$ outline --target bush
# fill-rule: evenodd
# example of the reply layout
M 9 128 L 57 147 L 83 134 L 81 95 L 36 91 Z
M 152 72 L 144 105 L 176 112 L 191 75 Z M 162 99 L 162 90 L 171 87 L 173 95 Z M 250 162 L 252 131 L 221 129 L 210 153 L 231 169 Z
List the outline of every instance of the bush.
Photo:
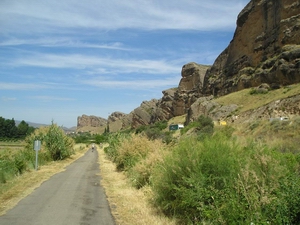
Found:
M 171 133 L 167 131 L 168 132 L 163 131 L 168 127 L 168 125 L 167 121 L 159 121 L 155 123 L 150 125 L 144 125 L 140 126 L 135 130 L 135 134 L 139 134 L 143 133 L 144 134 L 151 140 L 160 139 L 165 143 L 170 143 L 172 140 L 172 135 Z
M 42 144 L 41 149 L 39 152 L 39 156 L 42 155 L 43 157 L 42 158 L 46 160 L 49 158 L 52 160 L 62 160 L 74 154 L 74 150 L 73 149 L 74 143 L 73 139 L 65 135 L 64 131 L 59 127 L 55 124 L 53 123 L 48 127 L 42 127 L 38 129 L 32 134 L 25 139 L 26 144 L 25 148 L 28 150 L 33 150 L 33 144 L 35 140 L 40 140 Z
M 58 160 L 62 160 L 70 156 L 74 153 L 74 150 L 72 149 L 74 144 L 73 140 L 65 135 L 63 130 L 56 125 L 52 123 L 53 124 L 49 127 L 48 131 L 45 136 L 43 141 L 45 142 L 46 149 L 48 150 L 51 157 L 54 161 Z
M 130 135 L 126 133 L 110 133 L 108 136 L 107 141 L 109 145 L 107 145 L 109 146 L 104 148 L 104 151 L 110 159 L 111 160 L 114 162 L 118 156 L 118 149 L 117 149 L 120 144 L 124 141 L 130 137 Z
M 163 157 L 167 152 L 166 147 L 161 140 L 149 140 L 145 135 L 123 134 L 117 133 L 110 136 L 109 147 L 105 148 L 104 150 L 111 160 L 116 163 L 117 169 L 121 171 L 125 171 L 133 186 L 137 188 L 140 188 L 150 183 L 150 180 L 154 166 L 160 161 L 162 161 Z
M 155 204 L 167 215 L 174 216 L 180 219 L 181 224 L 201 224 L 205 223 L 218 224 L 267 224 L 295 224 L 300 214 L 300 190 L 296 187 L 300 184 L 299 173 L 299 162 L 295 155 L 279 153 L 267 147 L 250 143 L 244 148 L 223 135 L 217 134 L 212 137 L 206 138 L 199 143 L 195 137 L 181 140 L 179 144 L 165 160 L 157 166 L 152 178 Z
M 133 167 L 138 161 L 146 157 L 150 150 L 148 142 L 151 142 L 145 136 L 141 135 L 133 135 L 129 137 L 131 138 L 124 139 L 117 148 L 118 155 L 117 156 L 115 160 L 118 169 L 120 170 L 124 170 L 126 171 Z
M 163 144 L 161 140 L 157 140 L 153 141 L 146 140 L 142 137 L 136 137 L 134 142 L 133 143 L 133 147 L 141 141 L 144 142 L 145 149 L 147 149 L 147 151 L 145 155 L 143 157 L 142 153 L 141 156 L 132 167 L 127 169 L 127 174 L 132 183 L 134 187 L 138 188 L 142 188 L 142 187 L 151 183 L 151 178 L 155 167 L 159 162 L 163 161 L 164 156 L 168 153 L 166 146 Z
M 25 171 L 31 168 L 30 165 L 30 159 L 28 159 L 28 155 L 26 150 L 17 150 L 19 151 L 13 154 L 10 150 L 5 150 L 0 156 L 0 183 L 6 183 L 6 181 L 12 179 L 12 178 L 21 174 Z
M 204 138 L 213 134 L 214 130 L 214 125 L 213 120 L 209 117 L 202 115 L 197 119 L 197 120 L 190 123 L 182 129 L 181 128 L 181 133 L 182 135 L 186 133 L 187 133 L 188 130 L 194 129 L 194 132 L 198 135 L 198 139 L 200 140 Z

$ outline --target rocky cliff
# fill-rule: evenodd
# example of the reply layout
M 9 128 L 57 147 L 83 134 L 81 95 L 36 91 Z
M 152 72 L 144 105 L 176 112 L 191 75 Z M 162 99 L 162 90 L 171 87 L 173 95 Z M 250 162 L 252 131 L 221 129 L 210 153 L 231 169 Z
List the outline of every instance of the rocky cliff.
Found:
M 205 76 L 203 94 L 206 95 L 213 95 L 218 96 L 223 95 L 246 88 L 257 86 L 263 83 L 268 83 L 272 88 L 277 88 L 282 85 L 286 85 L 300 82 L 300 30 L 300 1 L 296 0 L 252 0 L 247 5 L 239 14 L 237 20 L 237 25 L 233 39 L 225 50 L 218 56 L 213 65 L 207 72 Z
M 160 100 L 153 99 L 150 101 L 145 101 L 137 108 L 133 110 L 130 114 L 132 117 L 132 127 L 136 128 L 141 125 L 146 125 L 154 123 L 157 121 L 168 120 L 176 116 L 182 115 L 187 113 L 192 104 L 202 95 L 203 82 L 205 74 L 207 70 L 211 66 L 200 65 L 196 63 L 192 62 L 187 64 L 182 67 L 181 75 L 182 77 L 177 88 L 173 88 L 166 90 L 162 91 L 163 96 Z
M 110 131 L 113 132 L 126 129 L 126 128 L 130 128 L 132 123 L 132 114 L 127 114 L 120 112 L 114 112 L 108 117 L 107 124 L 109 127 Z
M 77 128 L 86 127 L 97 127 L 106 126 L 107 122 L 107 120 L 103 118 L 95 116 L 91 116 L 83 115 L 77 117 Z
M 177 88 L 170 89 L 163 91 L 163 97 L 157 102 L 156 106 L 146 110 L 149 114 L 150 110 L 153 115 L 147 115 L 146 124 L 161 120 L 167 120 L 173 117 L 185 114 L 190 111 L 197 115 L 202 111 L 201 106 L 207 97 L 205 96 L 221 96 L 247 88 L 256 87 L 262 84 L 269 85 L 272 89 L 291 84 L 300 82 L 300 0 L 251 0 L 240 13 L 237 18 L 237 26 L 232 40 L 227 47 L 217 58 L 211 67 L 200 65 L 196 63 L 189 63 L 183 66 L 181 73 L 182 77 Z M 231 106 L 223 107 L 214 105 L 214 119 L 225 117 L 237 106 Z M 187 121 L 193 118 L 193 115 L 188 115 Z M 146 122 L 140 120 L 140 125 Z M 135 124 L 139 124 L 136 120 Z
M 247 88 L 256 87 L 263 84 L 273 89 L 300 82 L 300 0 L 251 0 L 240 13 L 237 18 L 237 26 L 232 40 L 227 47 L 217 58 L 212 66 L 204 66 L 193 62 L 182 66 L 181 77 L 178 87 L 162 91 L 163 97 L 158 100 L 145 101 L 137 108 L 127 115 L 118 116 L 115 122 L 109 120 L 111 124 L 118 123 L 118 128 L 123 129 L 130 124 L 133 128 L 143 125 L 148 125 L 163 120 L 168 120 L 176 116 L 187 114 L 187 122 L 192 121 L 200 115 L 205 114 L 210 116 L 214 119 L 220 119 L 228 117 L 237 109 L 237 105 L 222 106 L 212 101 L 213 97 L 224 95 Z

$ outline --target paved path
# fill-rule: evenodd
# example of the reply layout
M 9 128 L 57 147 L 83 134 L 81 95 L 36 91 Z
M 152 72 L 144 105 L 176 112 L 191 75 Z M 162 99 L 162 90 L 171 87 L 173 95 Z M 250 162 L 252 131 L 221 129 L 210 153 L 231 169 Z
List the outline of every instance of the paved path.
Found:
M 103 188 L 100 186 L 99 165 L 97 160 L 98 156 L 97 151 L 90 149 L 85 155 L 67 167 L 65 171 L 55 175 L 45 182 L 31 194 L 19 202 L 18 205 L 9 211 L 4 215 L 0 217 L 0 224 L 3 225 L 85 225 L 113 225 L 115 224 L 110 211 Z

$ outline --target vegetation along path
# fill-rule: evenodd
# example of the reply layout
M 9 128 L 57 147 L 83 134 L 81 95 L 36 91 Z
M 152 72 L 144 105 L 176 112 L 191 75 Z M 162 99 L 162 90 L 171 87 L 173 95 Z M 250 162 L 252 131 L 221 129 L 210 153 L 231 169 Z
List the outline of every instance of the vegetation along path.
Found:
M 54 224 L 58 225 L 63 224 L 89 224 L 110 225 L 115 223 L 110 211 L 103 188 L 100 185 L 98 157 L 98 153 L 90 148 L 85 155 L 67 167 L 65 171 L 55 175 L 45 182 L 30 195 L 20 201 L 18 205 L 9 211 L 4 215 L 0 217 L 0 225 L 29 224 L 33 225 L 50 224 Z

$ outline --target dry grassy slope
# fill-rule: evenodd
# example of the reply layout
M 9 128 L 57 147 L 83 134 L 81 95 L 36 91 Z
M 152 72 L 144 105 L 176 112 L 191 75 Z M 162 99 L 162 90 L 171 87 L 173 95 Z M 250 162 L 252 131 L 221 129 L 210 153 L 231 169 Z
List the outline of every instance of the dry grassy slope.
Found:
M 103 133 L 106 127 L 102 126 L 103 127 L 96 127 L 84 126 L 86 127 L 77 128 L 77 130 L 75 131 L 80 132 L 91 132 L 92 134 L 97 133 L 101 133 L 99 134 Z
M 291 85 L 275 90 L 270 91 L 266 94 L 255 94 L 251 95 L 250 93 L 251 89 L 246 89 L 223 96 L 214 100 L 215 101 L 220 104 L 224 105 L 235 104 L 239 106 L 239 108 L 238 112 L 241 113 L 261 107 L 271 102 L 278 100 L 283 99 L 300 94 L 300 84 L 294 84 L 296 85 Z

